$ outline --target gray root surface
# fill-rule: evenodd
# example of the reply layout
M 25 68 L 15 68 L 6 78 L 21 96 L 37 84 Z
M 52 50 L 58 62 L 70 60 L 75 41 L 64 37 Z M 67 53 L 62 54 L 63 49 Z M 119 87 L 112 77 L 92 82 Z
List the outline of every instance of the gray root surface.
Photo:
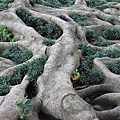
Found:
M 106 50 L 112 49 L 116 48 L 120 50 L 120 44 L 118 40 L 115 44 L 108 47 L 99 47 L 91 45 L 86 39 L 86 30 L 100 30 L 105 28 L 106 26 L 110 28 L 115 28 L 120 29 L 120 20 L 113 15 L 114 13 L 119 14 L 119 11 L 112 10 L 112 13 L 108 8 L 104 11 L 109 13 L 108 14 L 96 9 L 89 8 L 84 0 L 76 0 L 74 6 L 57 9 L 59 8 L 53 8 L 42 6 L 35 4 L 33 8 L 29 3 L 29 0 L 14 0 L 14 2 L 9 5 L 9 9 L 0 11 L 0 24 L 4 25 L 9 28 L 12 32 L 17 38 L 17 41 L 13 43 L 8 43 L 0 42 L 0 52 L 2 52 L 7 46 L 12 45 L 17 45 L 32 51 L 33 55 L 32 59 L 40 57 L 42 55 L 47 55 L 48 59 L 45 65 L 43 74 L 37 79 L 37 91 L 36 96 L 31 100 L 33 101 L 32 105 L 33 109 L 31 114 L 28 118 L 28 120 L 39 120 L 38 112 L 42 111 L 55 117 L 62 120 L 108 120 L 112 119 L 116 120 L 120 118 L 120 109 L 119 105 L 120 93 L 120 75 L 112 74 L 105 65 L 106 60 L 107 61 L 117 60 L 116 59 L 104 58 L 96 58 L 94 61 L 94 66 L 99 69 L 105 74 L 106 78 L 104 84 L 91 86 L 87 88 L 75 91 L 73 87 L 70 79 L 73 71 L 80 65 L 79 60 L 81 56 L 81 52 L 77 47 L 82 44 L 90 46 L 94 48 Z M 49 48 L 42 44 L 45 38 L 42 36 L 31 27 L 26 26 L 24 22 L 16 15 L 15 10 L 19 7 L 23 7 L 34 16 L 41 18 L 47 21 L 56 23 L 63 31 L 62 36 L 56 41 L 54 45 Z M 0 120 L 17 120 L 19 115 L 19 111 L 15 104 L 19 100 L 23 99 L 26 93 L 26 89 L 29 84 L 29 81 L 27 81 L 27 76 L 26 74 L 22 82 L 22 83 L 11 87 L 9 94 L 0 97 Z M 0 58 L 0 76 L 4 76 L 8 75 L 13 74 L 15 68 L 21 65 L 17 65 L 10 60 L 4 58 Z M 87 22 L 91 24 L 90 26 L 83 27 L 78 24 L 68 16 L 72 13 L 76 13 L 87 16 Z M 94 100 L 94 106 L 92 106 L 83 99 L 90 95 L 100 91 L 104 91 L 107 93 L 100 96 Z M 62 15 L 67 16 L 65 17 L 70 20 L 67 22 L 56 16 Z M 114 26 L 109 22 L 109 18 L 113 17 Z M 111 110 L 107 109 L 110 104 Z M 116 4 L 120 9 L 120 4 Z M 100 109 L 100 111 L 96 111 L 96 109 Z M 45 52 L 47 49 L 47 53 Z

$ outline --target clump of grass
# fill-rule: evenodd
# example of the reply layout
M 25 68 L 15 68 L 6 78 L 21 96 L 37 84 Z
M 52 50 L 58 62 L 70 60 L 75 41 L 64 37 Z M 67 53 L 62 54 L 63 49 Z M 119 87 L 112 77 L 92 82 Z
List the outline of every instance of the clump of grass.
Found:
M 32 52 L 29 51 L 25 49 L 22 49 L 17 46 L 8 46 L 0 55 L 0 56 L 11 60 L 18 64 L 22 63 L 28 60 L 32 57 Z
M 110 71 L 116 74 L 120 74 L 120 60 L 116 60 L 118 61 L 111 61 L 106 63 L 107 66 Z
M 81 52 L 82 52 L 82 56 L 83 56 L 80 61 L 80 65 L 78 69 L 80 73 L 81 76 L 79 77 L 78 81 L 80 85 L 91 84 L 99 84 L 104 82 L 105 75 L 104 77 L 103 73 L 98 70 L 94 68 L 93 64 L 93 60 L 96 58 L 107 57 L 115 58 L 119 58 L 120 56 L 120 52 L 116 49 L 104 51 L 99 51 L 95 48 L 93 48 L 89 46 L 80 46 Z
M 54 39 L 58 39 L 62 34 L 62 30 L 59 26 L 54 23 L 45 21 L 45 20 L 38 18 L 33 16 L 24 9 L 22 8 L 18 8 L 16 11 L 16 13 L 25 23 L 27 25 L 34 28 L 36 31 L 44 37 L 48 38 L 49 40 L 49 38 Z
M 42 42 L 47 46 L 52 46 L 54 44 L 56 44 L 54 43 L 56 42 L 51 39 L 46 39 Z
M 89 24 L 88 22 L 87 24 L 86 17 L 85 16 L 76 14 L 71 14 L 70 16 L 74 21 L 78 23 L 82 26 L 88 26 Z
M 0 77 L 0 96 L 3 95 L 5 95 L 9 93 L 9 86 L 12 85 L 20 84 L 23 79 L 26 73 L 27 75 L 28 73 L 28 80 L 36 82 L 37 78 L 41 75 L 42 75 L 44 68 L 45 62 L 46 64 L 47 58 L 45 56 L 41 56 L 41 57 L 36 59 L 31 62 L 26 63 L 28 64 L 23 64 L 23 65 L 15 69 L 15 71 L 13 75 L 12 76 Z
M 0 0 L 0 9 L 3 9 L 8 8 L 8 4 L 14 1 L 15 0 Z
M 6 29 L 8 28 L 3 25 L 0 25 L 0 42 L 15 42 L 15 38 L 16 39 L 14 35 L 11 33 L 9 29 Z
M 96 32 L 92 30 L 93 31 L 87 31 L 86 34 L 86 38 L 88 41 L 90 43 L 97 46 L 101 46 L 106 47 L 113 44 L 113 43 L 109 41 L 105 41 L 101 40 L 100 36 L 102 36 L 99 34 L 103 34 L 104 31 L 100 33 Z
M 120 40 L 120 30 L 115 29 L 111 28 L 105 28 L 101 33 L 101 34 L 105 39 L 114 40 Z
M 0 76 L 0 96 L 6 95 L 10 90 L 9 87 L 9 85 L 3 77 L 3 80 Z
M 36 0 L 36 3 L 41 5 L 45 5 L 46 6 L 55 8 L 64 7 L 68 7 L 74 4 L 75 2 L 75 0 L 44 0 L 46 1 L 40 0 Z
M 43 73 L 45 62 L 46 64 L 47 58 L 45 56 L 41 56 L 40 58 L 34 60 L 28 64 L 29 68 L 28 73 L 30 82 L 31 81 L 36 81 L 39 76 Z
M 86 2 L 88 6 L 89 7 L 94 8 L 102 5 L 108 3 L 104 0 L 86 0 Z

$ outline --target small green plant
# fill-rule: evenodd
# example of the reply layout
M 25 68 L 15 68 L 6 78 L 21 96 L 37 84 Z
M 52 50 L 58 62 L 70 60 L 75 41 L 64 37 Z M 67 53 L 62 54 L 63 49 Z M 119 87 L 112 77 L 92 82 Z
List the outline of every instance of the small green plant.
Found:
M 101 35 L 102 36 L 106 39 L 111 40 L 120 40 L 120 30 L 115 29 L 111 28 L 106 28 L 100 33 Z
M 45 56 L 41 56 L 41 57 L 36 59 L 29 63 L 28 64 L 29 68 L 28 73 L 29 78 L 27 78 L 31 81 L 36 81 L 39 76 L 43 73 L 45 63 L 46 63 L 47 58 Z
M 19 111 L 19 115 L 21 120 L 26 120 L 25 117 L 30 115 L 32 111 L 32 104 L 31 106 L 32 100 L 26 98 L 26 97 L 22 100 L 18 100 L 15 105 L 18 107 Z
M 32 53 L 29 51 L 25 49 L 22 49 L 17 46 L 9 46 L 4 50 L 6 51 L 3 51 L 0 55 L 0 56 L 11 60 L 18 64 L 22 63 L 28 60 L 32 57 Z
M 2 0 L 0 0 L 0 3 L 4 1 Z
M 120 74 L 120 60 L 116 60 L 118 61 L 111 61 L 106 63 L 106 65 L 110 71 L 116 74 Z
M 5 26 L 1 25 L 0 26 L 0 41 L 3 42 L 15 42 L 16 38 Z
M 51 46 L 56 42 L 51 39 L 47 39 L 44 41 L 42 42 L 47 46 Z
M 14 1 L 15 0 L 0 0 L 0 9 L 8 8 L 8 4 Z
M 95 8 L 102 5 L 108 3 L 104 0 L 86 0 L 86 2 L 89 8 L 90 7 Z
M 76 75 L 80 77 L 80 73 L 77 68 L 74 72 L 73 70 L 73 75 Z
M 25 23 L 27 25 L 34 28 L 38 33 L 44 37 L 48 38 L 49 40 L 49 38 L 54 39 L 58 39 L 62 34 L 63 33 L 61 28 L 57 25 L 54 23 L 45 21 L 45 20 L 32 16 L 31 14 L 24 9 L 20 7 L 20 9 L 19 7 L 16 11 L 16 13 Z
M 1 76 L 0 78 L 0 96 L 5 95 L 10 91 L 9 85 L 5 79 L 1 79 Z
M 88 22 L 87 24 L 86 17 L 85 16 L 76 14 L 71 14 L 70 16 L 74 21 L 78 23 L 82 26 L 88 26 L 89 24 Z
M 106 41 L 101 40 L 101 38 L 99 37 L 103 36 L 104 38 L 104 31 L 98 32 L 96 32 L 92 30 L 93 31 L 87 31 L 86 34 L 86 38 L 88 41 L 90 43 L 97 46 L 101 46 L 106 47 L 113 44 L 112 42 L 106 40 Z
M 80 47 L 82 53 L 82 57 L 83 56 L 80 61 L 80 66 L 78 70 L 79 71 L 81 76 L 80 76 L 78 80 L 81 82 L 79 83 L 83 85 L 88 84 L 98 84 L 103 83 L 105 76 L 104 78 L 103 72 L 102 74 L 99 70 L 92 68 L 94 67 L 93 64 L 93 60 L 98 57 L 99 58 L 103 57 L 118 58 L 120 57 L 120 51 L 119 51 L 116 49 L 104 51 L 99 51 L 96 49 L 89 46 L 83 46 L 85 45 L 81 46 Z

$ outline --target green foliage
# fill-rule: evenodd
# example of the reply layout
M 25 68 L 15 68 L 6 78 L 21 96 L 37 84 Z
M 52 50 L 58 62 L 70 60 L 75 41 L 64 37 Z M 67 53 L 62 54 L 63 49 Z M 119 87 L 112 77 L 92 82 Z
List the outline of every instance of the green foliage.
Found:
M 80 46 L 80 47 L 82 54 L 83 58 L 81 58 L 80 62 L 80 66 L 78 70 L 79 71 L 81 76 L 80 76 L 79 80 L 81 84 L 96 84 L 103 83 L 104 79 L 104 76 L 100 71 L 93 68 L 93 60 L 96 58 L 106 57 L 115 58 L 119 58 L 120 56 L 120 51 L 119 51 L 116 49 L 104 51 L 99 51 L 96 49 L 89 46 Z
M 74 21 L 78 23 L 82 26 L 88 26 L 89 25 L 86 20 L 86 17 L 82 15 L 75 14 L 71 14 L 70 16 Z
M 108 2 L 116 2 L 120 3 L 120 1 L 118 0 L 105 0 Z
M 97 40 L 92 44 L 96 46 L 101 46 L 106 47 L 112 45 L 113 43 L 109 41 L 103 41 L 100 39 Z
M 100 39 L 100 35 L 101 36 L 105 37 L 104 34 L 105 36 L 104 31 L 98 32 L 96 32 L 92 30 L 93 31 L 87 31 L 86 34 L 86 38 L 88 41 L 90 43 L 97 46 L 101 46 L 106 47 L 113 44 L 112 42 L 108 41 L 104 41 Z
M 77 68 L 74 72 L 73 70 L 73 75 L 76 75 L 80 77 L 80 74 Z
M 101 33 L 101 34 L 105 39 L 116 40 L 120 40 L 120 30 L 115 29 L 111 28 L 105 28 Z
M 120 9 L 116 6 L 110 5 L 102 5 L 100 6 L 94 7 L 96 8 L 103 11 L 104 9 L 109 8 L 114 8 L 118 10 Z
M 49 40 L 49 38 L 53 39 L 57 39 L 62 35 L 62 31 L 61 28 L 54 23 L 48 22 L 42 19 L 32 16 L 31 15 L 31 14 L 26 11 L 26 10 L 22 8 L 18 8 L 16 11 L 16 13 L 25 23 L 27 25 L 34 28 L 36 31 L 44 37 L 48 38 Z
M 30 115 L 32 111 L 32 107 L 31 102 L 32 104 L 32 100 L 25 98 L 22 100 L 18 100 L 15 105 L 18 107 L 19 111 L 19 115 L 21 120 L 25 120 L 25 117 Z
M 47 46 L 53 46 L 51 45 L 56 44 L 54 43 L 56 42 L 51 39 L 47 39 L 42 42 Z
M 104 74 L 100 71 L 97 69 L 93 68 L 91 69 L 87 69 L 86 73 L 82 73 L 81 78 L 80 76 L 79 81 L 83 84 L 89 84 L 87 85 L 94 84 L 99 84 L 103 83 L 103 82 L 105 78 Z
M 106 63 L 107 66 L 110 71 L 116 74 L 120 74 L 120 60 L 116 60 L 118 61 L 111 61 Z
M 2 0 L 0 0 L 0 3 L 4 1 Z
M 16 37 L 14 37 L 14 36 L 5 26 L 1 25 L 0 26 L 0 42 L 15 42 Z
M 17 46 L 9 46 L 4 50 L 6 51 L 3 51 L 0 55 L 0 56 L 11 60 L 18 64 L 22 63 L 28 60 L 32 57 L 32 53 L 31 52 L 26 50 L 27 49 L 22 49 Z
M 86 0 L 86 2 L 88 6 L 88 7 L 92 7 L 92 8 L 100 6 L 107 3 L 105 0 Z
M 0 76 L 0 96 L 5 95 L 9 92 L 9 84 L 5 81 L 7 80 L 3 78 L 3 80 Z
M 44 5 L 50 7 L 56 8 L 63 7 L 67 7 L 73 5 L 75 2 L 75 0 L 44 0 L 46 1 L 42 0 L 36 0 L 36 4 L 37 3 L 41 5 Z
M 39 76 L 43 73 L 45 63 L 46 63 L 47 58 L 45 56 L 41 56 L 41 57 L 36 59 L 29 63 L 28 64 L 29 68 L 28 73 L 30 82 L 31 81 L 36 81 Z
M 15 0 L 0 0 L 0 9 L 8 8 L 8 4 L 14 1 Z
M 0 95 L 5 95 L 9 93 L 9 85 L 13 85 L 20 84 L 23 79 L 26 73 L 27 75 L 28 73 L 28 78 L 29 76 L 28 80 L 32 81 L 36 81 L 38 77 L 42 74 L 44 69 L 44 65 L 46 62 L 47 58 L 45 56 L 41 56 L 41 57 L 36 59 L 31 62 L 29 62 L 26 64 L 21 65 L 20 67 L 16 68 L 14 74 L 12 76 L 0 77 Z

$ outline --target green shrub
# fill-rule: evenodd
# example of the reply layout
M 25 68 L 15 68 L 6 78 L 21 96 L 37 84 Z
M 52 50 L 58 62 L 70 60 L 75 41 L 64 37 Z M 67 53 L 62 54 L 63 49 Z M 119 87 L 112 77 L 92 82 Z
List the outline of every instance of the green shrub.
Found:
M 88 22 L 87 24 L 86 17 L 85 16 L 76 14 L 71 14 L 70 16 L 74 21 L 78 23 L 82 26 L 88 26 L 89 24 Z
M 16 39 L 14 36 L 5 26 L 1 25 L 0 26 L 0 42 L 15 42 L 15 38 Z
M 26 11 L 26 10 L 22 8 L 18 8 L 16 11 L 16 13 L 18 16 L 19 17 L 25 22 L 25 24 L 29 26 L 34 28 L 38 33 L 44 37 L 48 38 L 49 40 L 49 38 L 54 39 L 58 39 L 62 34 L 62 29 L 54 23 L 45 21 L 45 20 L 32 16 L 31 15 L 31 14 Z
M 9 46 L 4 50 L 6 51 L 3 51 L 0 55 L 0 56 L 11 60 L 18 64 L 22 63 L 28 60 L 32 57 L 32 53 L 31 52 L 26 50 L 27 49 L 22 49 L 17 46 Z
M 112 40 L 120 40 L 120 30 L 115 29 L 111 28 L 106 28 L 101 32 L 101 37 L 102 35 L 105 39 Z
M 110 71 L 116 74 L 120 74 L 120 60 L 116 60 L 118 61 L 111 61 L 106 63 L 107 66 Z
M 32 100 L 25 98 L 22 100 L 18 100 L 15 105 L 18 107 L 19 111 L 19 115 L 21 120 L 26 120 L 26 118 L 25 117 L 30 115 L 32 111 L 32 104 L 31 106 Z

